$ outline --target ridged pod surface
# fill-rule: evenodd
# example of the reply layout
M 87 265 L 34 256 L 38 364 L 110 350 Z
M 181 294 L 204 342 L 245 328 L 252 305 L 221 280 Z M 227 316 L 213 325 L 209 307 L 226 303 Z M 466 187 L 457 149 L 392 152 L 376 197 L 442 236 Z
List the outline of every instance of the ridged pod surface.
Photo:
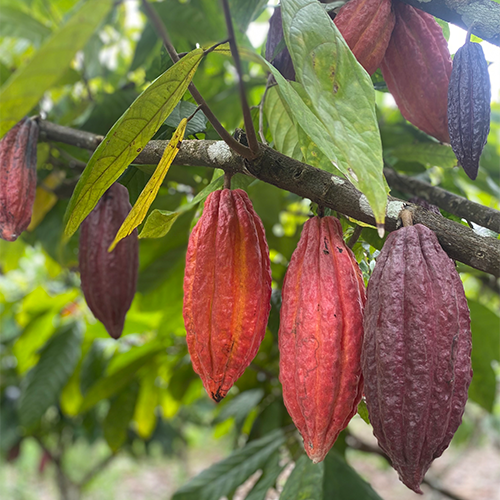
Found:
M 123 330 L 125 318 L 135 294 L 138 270 L 138 239 L 137 230 L 119 242 L 112 252 L 107 252 L 116 234 L 131 209 L 128 191 L 124 186 L 115 183 L 107 190 L 93 210 L 82 223 L 79 244 L 79 264 L 81 276 L 81 285 L 87 303 L 96 318 L 102 322 L 110 336 L 116 339 L 120 337 Z
M 243 373 L 255 356 L 264 337 L 270 309 L 271 285 L 271 276 L 269 252 L 262 223 L 254 210 L 246 192 L 239 189 L 233 190 L 225 189 L 213 192 L 207 197 L 203 213 L 190 235 L 187 252 L 184 282 L 184 297 L 183 314 L 187 335 L 186 339 L 194 370 L 198 373 L 208 394 L 214 401 L 219 402 Z
M 323 460 L 340 433 L 347 425 L 356 412 L 362 393 L 363 385 L 360 362 L 363 334 L 363 310 L 365 299 L 365 288 L 362 274 L 351 250 L 344 244 L 340 222 L 334 217 L 314 217 L 305 223 L 298 245 L 292 256 L 283 284 L 279 336 L 280 364 L 280 378 L 285 406 L 302 436 L 306 453 L 316 463 Z
M 395 23 L 395 18 L 391 0 L 351 0 L 340 9 L 334 20 L 336 25 L 359 62 L 371 76 L 380 65 L 386 51 Z
M 390 458 L 403 483 L 417 493 L 421 493 L 420 484 L 432 461 L 444 452 L 461 422 L 472 374 L 471 363 L 471 337 L 469 311 L 462 284 L 453 262 L 441 247 L 434 233 L 424 225 L 417 225 L 399 229 L 388 236 L 368 284 L 364 323 L 365 336 L 363 345 L 362 362 L 367 407 L 374 432 L 381 448 Z
M 442 142 L 449 143 L 447 116 L 447 105 L 448 87 L 452 64 L 446 40 L 439 25 L 431 15 L 398 1 L 394 6 L 396 17 L 394 29 L 381 66 L 383 76 L 404 118 L 423 131 Z
M 479 44 L 468 41 L 465 45 L 458 49 L 453 60 L 453 67 L 449 84 L 448 99 L 448 124 L 452 148 L 460 164 L 471 179 L 475 180 L 478 172 L 480 156 L 486 143 L 490 127 L 490 105 L 491 93 L 488 67 L 482 48 Z
M 37 144 L 39 129 L 37 122 L 29 118 L 25 117 L 12 128 L 0 141 L 0 238 L 11 242 L 16 240 L 19 236 L 30 224 L 36 190 L 37 176 L 36 172 L 37 158 Z

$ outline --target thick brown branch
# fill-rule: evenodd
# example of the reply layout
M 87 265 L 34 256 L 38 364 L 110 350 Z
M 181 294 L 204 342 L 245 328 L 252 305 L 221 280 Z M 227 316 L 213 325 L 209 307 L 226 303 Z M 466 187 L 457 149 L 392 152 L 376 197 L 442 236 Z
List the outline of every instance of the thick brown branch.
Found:
M 373 213 L 365 196 L 347 181 L 324 171 L 290 158 L 266 146 L 261 145 L 262 155 L 256 160 L 251 162 L 240 157 L 223 141 L 184 140 L 174 163 L 178 165 L 199 166 L 228 170 L 232 173 L 241 172 L 311 200 L 319 205 L 330 208 L 362 222 L 375 225 Z M 488 237 L 482 237 L 467 227 L 432 213 L 420 207 L 389 196 L 385 230 L 392 231 L 398 228 L 400 210 L 406 208 L 412 211 L 414 222 L 424 224 L 435 232 L 442 246 L 452 258 L 482 271 L 500 276 L 500 240 Z M 168 141 L 150 141 L 136 159 L 135 164 L 158 164 Z M 71 140 L 71 129 L 64 127 L 65 133 L 61 133 L 60 127 L 41 121 L 42 136 L 48 140 L 60 141 L 75 144 Z M 75 134 L 74 141 L 80 141 L 82 132 L 73 130 Z
M 472 27 L 472 33 L 485 40 L 493 44 L 500 46 L 500 5 L 492 0 L 400 0 L 406 3 L 429 13 L 438 18 L 456 25 L 467 31 Z
M 496 210 L 468 200 L 467 199 L 415 178 L 402 175 L 389 168 L 384 168 L 384 174 L 390 187 L 404 193 L 415 195 L 437 206 L 450 213 L 473 222 L 483 227 L 488 228 L 500 234 L 500 212 Z

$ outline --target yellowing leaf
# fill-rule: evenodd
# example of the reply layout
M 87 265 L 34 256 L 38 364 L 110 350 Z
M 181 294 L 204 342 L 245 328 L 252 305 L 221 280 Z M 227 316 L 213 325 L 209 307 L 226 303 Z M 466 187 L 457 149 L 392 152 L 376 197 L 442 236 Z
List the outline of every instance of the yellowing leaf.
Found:
M 113 126 L 94 153 L 78 182 L 65 214 L 65 228 L 64 237 L 67 241 L 75 232 L 86 217 L 90 213 L 106 190 L 114 183 L 147 143 L 169 115 L 183 96 L 205 52 L 200 48 L 192 51 L 183 57 L 153 82 L 134 102 Z
M 120 240 L 131 234 L 134 229 L 141 224 L 145 217 L 151 204 L 154 200 L 163 181 L 174 159 L 177 154 L 185 132 L 187 124 L 187 119 L 183 118 L 168 144 L 154 173 L 141 193 L 134 206 L 123 223 L 108 251 L 111 252 Z
M 155 209 L 149 216 L 138 238 L 160 238 L 166 235 L 170 230 L 180 213 Z
M 27 229 L 28 231 L 32 231 L 37 227 L 57 201 L 57 196 L 51 191 L 60 185 L 64 177 L 64 172 L 58 171 L 60 172 L 53 172 L 47 176 L 41 184 L 37 188 L 33 207 L 33 211 L 31 221 Z

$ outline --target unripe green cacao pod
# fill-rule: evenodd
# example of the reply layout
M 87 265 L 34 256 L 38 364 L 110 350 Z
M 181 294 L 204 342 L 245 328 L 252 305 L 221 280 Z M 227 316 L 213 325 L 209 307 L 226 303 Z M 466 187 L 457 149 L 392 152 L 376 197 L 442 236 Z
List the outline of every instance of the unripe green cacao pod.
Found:
M 9 241 L 15 241 L 19 236 L 30 224 L 35 196 L 37 179 L 36 169 L 37 161 L 37 143 L 39 131 L 39 126 L 35 120 L 25 117 L 12 128 L 0 141 L 0 238 Z
M 347 425 L 356 412 L 362 393 L 363 385 L 360 362 L 363 334 L 363 310 L 365 299 L 365 288 L 361 272 L 352 252 L 343 241 L 341 223 L 334 217 L 314 217 L 305 223 L 299 243 L 292 256 L 283 284 L 279 334 L 280 366 L 280 378 L 285 406 L 302 436 L 306 453 L 316 463 L 323 460 L 340 433 Z
M 351 0 L 343 6 L 335 17 L 334 22 L 358 61 L 371 76 L 376 71 L 382 61 L 391 37 L 395 22 L 395 17 L 391 0 Z
M 491 93 L 488 67 L 482 48 L 479 44 L 468 41 L 465 45 L 459 48 L 454 57 L 448 93 L 448 122 L 451 144 L 456 157 L 466 173 L 472 180 L 476 179 L 479 167 L 479 160 L 483 149 L 486 143 L 490 127 L 490 105 Z
M 203 213 L 190 235 L 187 252 L 184 282 L 184 296 L 183 315 L 187 335 L 186 339 L 194 370 L 200 377 L 209 396 L 216 402 L 222 400 L 256 355 L 265 334 L 270 309 L 271 279 L 269 252 L 262 223 L 245 192 L 239 189 L 233 190 L 226 189 L 213 192 L 207 197 Z
M 85 299 L 90 309 L 96 318 L 102 322 L 110 336 L 116 339 L 120 337 L 123 330 L 126 315 L 130 307 L 135 294 L 138 270 L 138 236 L 136 230 L 118 243 L 112 252 L 108 250 L 118 231 L 131 209 L 128 190 L 123 186 L 115 182 L 105 193 L 92 211 L 82 223 L 79 244 L 79 264 L 81 276 L 81 284 Z
M 442 142 L 449 143 L 447 116 L 447 103 L 448 87 L 452 64 L 446 40 L 438 23 L 434 20 L 433 16 L 402 2 L 396 2 L 394 6 L 396 17 L 394 29 L 381 66 L 382 73 L 388 88 L 395 100 L 404 118 L 423 131 Z
M 434 233 L 424 225 L 416 225 L 399 229 L 388 236 L 368 284 L 364 323 L 365 334 L 362 357 L 366 402 L 374 433 L 382 450 L 388 455 L 402 482 L 415 492 L 420 493 L 420 485 L 432 461 L 444 452 L 461 422 L 472 374 L 471 363 L 471 337 L 469 312 L 462 284 L 453 262 L 441 247 Z

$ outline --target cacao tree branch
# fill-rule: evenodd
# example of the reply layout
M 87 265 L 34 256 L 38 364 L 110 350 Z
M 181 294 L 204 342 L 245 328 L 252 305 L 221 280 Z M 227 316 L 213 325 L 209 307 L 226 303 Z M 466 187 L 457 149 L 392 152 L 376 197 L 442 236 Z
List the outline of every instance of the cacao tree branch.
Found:
M 471 201 L 465 198 L 428 183 L 415 178 L 406 176 L 399 174 L 394 170 L 389 168 L 384 168 L 384 174 L 390 187 L 402 192 L 420 197 L 429 202 L 450 213 L 473 222 L 483 227 L 490 229 L 496 233 L 500 233 L 500 212 L 496 210 Z
M 207 118 L 222 139 L 233 149 L 239 154 L 246 158 L 251 158 L 254 156 L 250 149 L 235 140 L 219 121 L 206 102 L 192 81 L 188 87 L 191 94 L 204 113 Z M 142 5 L 150 22 L 161 39 L 172 61 L 176 63 L 180 58 L 170 39 L 163 23 L 156 12 L 151 6 L 147 0 L 142 0 Z
M 174 162 L 177 165 L 218 168 L 235 173 L 239 172 L 256 178 L 311 200 L 319 205 L 330 208 L 364 223 L 375 225 L 373 213 L 365 196 L 346 180 L 286 156 L 264 145 L 259 146 L 262 152 L 260 157 L 253 161 L 243 159 L 222 141 L 197 140 L 184 140 Z M 500 241 L 494 238 L 480 236 L 470 228 L 428 211 L 423 208 L 389 196 L 386 217 L 386 230 L 393 231 L 399 227 L 399 215 L 404 207 L 412 211 L 414 223 L 421 223 L 434 231 L 444 249 L 450 257 L 479 270 L 500 276 Z M 73 144 L 82 142 L 82 131 L 74 131 L 74 140 L 71 140 L 72 129 L 41 121 L 41 138 Z M 150 141 L 133 163 L 140 164 L 158 164 L 168 141 Z M 86 140 L 84 144 L 91 145 L 92 141 Z
M 492 0 L 399 0 L 420 9 L 438 18 L 456 25 L 467 31 L 472 27 L 471 32 L 484 40 L 496 45 L 500 47 L 500 5 Z

